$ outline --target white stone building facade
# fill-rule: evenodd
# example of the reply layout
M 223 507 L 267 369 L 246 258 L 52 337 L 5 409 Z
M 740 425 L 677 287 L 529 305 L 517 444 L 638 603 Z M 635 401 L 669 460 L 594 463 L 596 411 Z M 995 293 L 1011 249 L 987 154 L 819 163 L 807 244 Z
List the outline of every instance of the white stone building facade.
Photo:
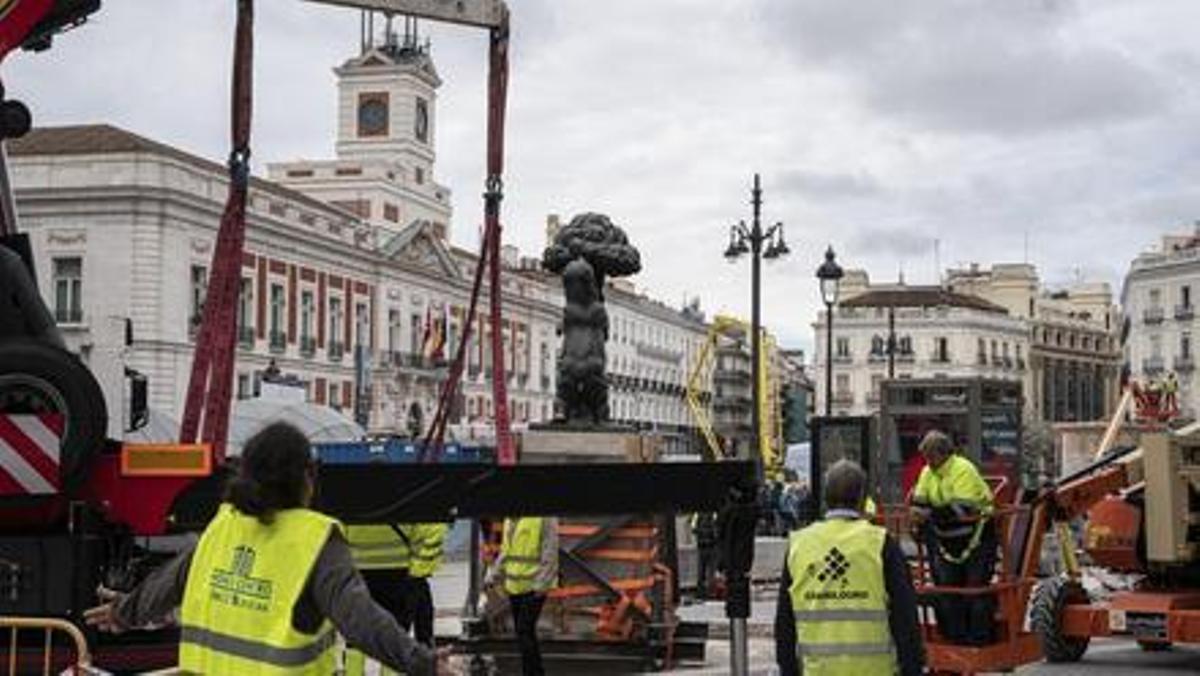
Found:
M 1200 399 L 1195 374 L 1197 325 L 1195 308 L 1197 293 L 1200 289 L 1200 223 L 1191 234 L 1171 234 L 1163 236 L 1158 247 L 1140 254 L 1132 261 L 1122 289 L 1121 302 L 1128 334 L 1124 349 L 1124 362 L 1133 378 L 1141 381 L 1162 378 L 1173 372 L 1179 383 L 1178 398 L 1182 416 L 1195 419 L 1200 410 Z
M 881 382 L 888 377 L 889 311 L 893 311 L 896 342 L 894 377 L 901 379 L 985 377 L 995 379 L 1024 380 L 1030 338 L 1025 323 L 994 303 L 933 287 L 898 284 L 871 285 L 865 271 L 849 270 L 843 280 L 840 300 L 834 309 L 832 366 L 833 370 L 832 415 L 870 415 L 879 411 Z M 815 414 L 824 415 L 828 393 L 826 386 L 826 315 L 822 310 L 815 325 L 815 359 L 812 374 L 816 395 Z

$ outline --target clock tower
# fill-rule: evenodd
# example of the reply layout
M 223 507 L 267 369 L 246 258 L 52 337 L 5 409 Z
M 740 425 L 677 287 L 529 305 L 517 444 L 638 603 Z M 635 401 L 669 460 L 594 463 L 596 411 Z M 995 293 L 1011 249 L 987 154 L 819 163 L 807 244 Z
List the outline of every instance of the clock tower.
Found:
M 435 158 L 434 141 L 436 92 L 441 83 L 430 55 L 429 42 L 419 42 L 415 21 L 409 20 L 402 35 L 392 31 L 390 22 L 382 42 L 365 41 L 359 55 L 334 70 L 338 80 L 338 131 L 336 153 L 339 160 L 364 160 L 383 159 L 401 164 L 418 185 L 430 179 Z

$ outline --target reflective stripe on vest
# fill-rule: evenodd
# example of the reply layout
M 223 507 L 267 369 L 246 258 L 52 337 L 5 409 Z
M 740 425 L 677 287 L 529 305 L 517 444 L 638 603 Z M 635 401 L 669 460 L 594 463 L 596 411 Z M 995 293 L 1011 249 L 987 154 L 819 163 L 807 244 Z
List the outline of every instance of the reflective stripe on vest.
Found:
M 362 570 L 395 569 L 405 569 L 410 566 L 412 550 L 408 530 L 411 526 L 401 526 L 394 528 L 390 525 L 355 525 L 347 527 L 347 538 L 353 559 L 357 567 Z
M 293 648 L 281 648 L 251 641 L 227 634 L 192 626 L 183 626 L 180 630 L 180 641 L 198 645 L 212 650 L 230 654 L 250 660 L 267 663 L 275 666 L 293 668 L 302 666 L 317 659 L 336 642 L 336 633 L 331 629 L 320 635 L 318 639 L 307 645 Z
M 426 523 L 415 525 L 412 529 L 412 545 L 413 549 L 409 573 L 415 577 L 429 577 L 439 568 L 442 561 L 445 536 L 449 529 L 449 524 L 443 523 Z
M 311 510 L 291 509 L 276 513 L 271 524 L 264 524 L 224 503 L 199 540 L 189 569 L 182 606 L 179 668 L 186 673 L 330 674 L 334 667 L 334 631 L 327 618 L 313 634 L 297 631 L 292 624 L 293 611 L 332 528 L 341 528 L 336 521 Z
M 853 673 L 874 674 L 893 673 L 895 665 L 887 612 L 888 600 L 883 577 L 882 552 L 886 531 L 860 518 L 831 518 L 792 534 L 789 543 L 788 568 L 792 583 L 789 592 L 796 624 L 797 654 L 803 663 L 802 671 L 806 676 Z
M 513 595 L 533 591 L 541 562 L 541 540 L 544 520 L 540 517 L 524 517 L 517 519 L 506 519 L 504 526 L 504 537 L 501 548 L 504 586 L 506 593 Z

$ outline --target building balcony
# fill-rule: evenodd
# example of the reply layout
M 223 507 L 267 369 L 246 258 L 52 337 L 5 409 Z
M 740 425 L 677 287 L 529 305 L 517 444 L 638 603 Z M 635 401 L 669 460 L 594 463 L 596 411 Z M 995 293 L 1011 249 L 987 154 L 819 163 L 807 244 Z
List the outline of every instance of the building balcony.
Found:
M 549 391 L 551 388 L 551 377 L 543 375 L 540 379 L 541 391 Z
M 977 365 L 984 366 L 988 365 L 988 359 L 986 354 L 982 353 L 977 353 Z
M 1151 375 L 1161 373 L 1164 369 L 1164 359 L 1161 357 L 1151 357 L 1143 360 L 1142 367 L 1143 373 Z
M 340 342 L 334 341 L 329 341 L 327 348 L 327 353 L 330 361 L 339 362 L 342 360 L 344 352 L 344 347 Z
M 1024 358 L 1018 357 L 1016 360 L 1016 369 L 1019 371 L 1024 371 L 1026 368 L 1026 362 Z
M 249 326 L 240 326 L 238 329 L 238 341 L 240 346 L 246 349 L 251 349 L 254 347 L 255 339 L 255 335 L 254 328 Z
M 849 406 L 854 404 L 854 399 L 853 392 L 847 391 L 842 391 L 838 392 L 835 392 L 832 399 L 832 404 L 840 406 Z
M 875 391 L 868 394 L 866 400 L 867 405 L 872 406 L 878 406 L 880 402 L 881 396 L 879 392 Z M 836 396 L 835 401 L 836 403 Z
M 430 357 L 420 353 L 397 351 L 386 351 L 380 353 L 379 366 L 383 368 L 392 368 L 400 371 L 414 373 L 427 373 L 444 371 L 448 363 L 443 359 Z
M 287 335 L 281 331 L 271 331 L 269 335 L 269 348 L 272 353 L 283 353 L 286 349 Z
M 302 357 L 310 358 L 314 356 L 316 349 L 316 340 L 311 336 L 301 336 L 299 340 L 299 351 Z
M 930 362 L 934 364 L 947 364 L 951 363 L 951 356 L 947 353 L 941 354 L 934 352 L 930 358 Z
M 876 364 L 883 363 L 887 361 L 887 357 L 886 353 L 880 352 L 870 352 L 867 359 L 868 363 Z M 834 360 L 836 362 L 838 357 L 835 357 Z
M 1155 306 L 1146 308 L 1143 313 L 1143 320 L 1145 324 L 1154 324 L 1161 323 L 1164 319 L 1164 312 L 1162 307 Z
M 1176 372 L 1190 372 L 1195 370 L 1195 362 L 1194 357 L 1190 356 L 1178 356 L 1174 358 L 1173 367 Z
M 1014 366 L 1014 362 L 1011 357 L 1005 356 L 1002 361 L 1003 361 L 1003 367 L 1006 369 L 1012 369 Z
M 910 364 L 915 362 L 915 353 L 910 351 L 908 352 L 897 352 L 895 355 L 895 361 L 898 363 L 906 363 Z
M 832 359 L 833 363 L 838 364 L 849 364 L 853 363 L 853 357 L 849 354 L 835 354 Z
M 1190 304 L 1185 305 L 1174 305 L 1174 317 L 1176 320 L 1189 321 L 1193 319 L 1194 315 L 1194 306 Z

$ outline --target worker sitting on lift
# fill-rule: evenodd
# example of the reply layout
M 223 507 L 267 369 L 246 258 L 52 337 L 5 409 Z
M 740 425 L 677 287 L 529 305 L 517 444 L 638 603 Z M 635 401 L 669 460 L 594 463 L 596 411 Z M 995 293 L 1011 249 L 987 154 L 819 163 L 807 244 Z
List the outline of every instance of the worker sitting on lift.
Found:
M 970 460 L 954 452 L 950 438 L 940 431 L 932 430 L 922 439 L 919 449 L 926 462 L 913 490 L 911 501 L 914 524 L 921 528 L 926 543 L 935 584 L 943 586 L 980 587 L 990 584 L 996 563 L 997 536 L 991 516 L 994 506 L 993 494 L 976 467 Z M 936 607 L 938 631 L 951 642 L 970 645 L 985 645 L 993 641 L 994 596 L 986 595 L 969 596 L 945 594 Z
M 918 676 L 924 669 L 923 646 L 917 620 L 916 599 L 905 558 L 896 540 L 862 517 L 866 493 L 866 475 L 855 462 L 840 459 L 824 476 L 825 519 L 792 533 L 779 592 L 775 623 L 776 661 L 783 676 L 896 674 Z
M 434 607 L 429 579 L 442 565 L 445 538 L 451 525 L 443 522 L 414 524 L 408 531 L 413 549 L 407 588 L 407 604 L 412 613 L 414 634 L 417 641 L 429 647 L 434 646 Z
M 275 673 L 326 675 L 335 672 L 335 629 L 346 641 L 393 668 L 412 674 L 434 674 L 445 653 L 438 654 L 410 639 L 391 616 L 374 601 L 354 565 L 339 522 L 308 508 L 313 492 L 314 465 L 308 440 L 293 426 L 275 422 L 247 441 L 237 474 L 226 489 L 225 501 L 198 541 L 127 594 L 101 590 L 102 605 L 85 611 L 85 622 L 104 631 L 115 632 L 159 622 L 181 603 L 179 667 L 185 673 L 224 674 Z
M 521 657 L 523 676 L 543 676 L 545 672 L 542 662 L 536 627 L 548 591 L 557 585 L 558 571 L 558 527 L 556 517 L 521 517 L 504 521 L 501 549 L 489 583 L 501 586 L 508 596 L 514 623 L 514 629 Z

